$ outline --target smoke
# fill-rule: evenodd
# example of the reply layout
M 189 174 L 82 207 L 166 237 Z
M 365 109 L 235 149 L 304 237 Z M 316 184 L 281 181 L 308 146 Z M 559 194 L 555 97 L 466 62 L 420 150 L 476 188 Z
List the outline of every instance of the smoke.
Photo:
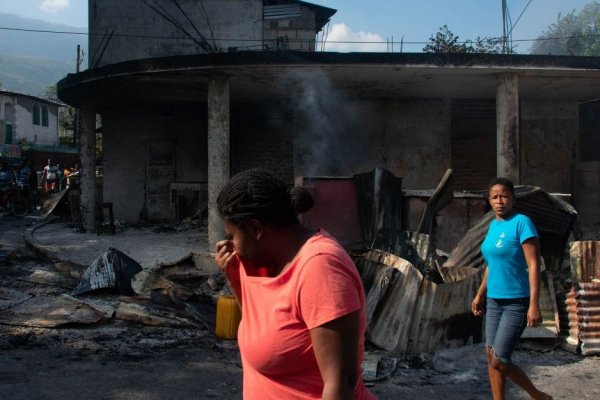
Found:
M 297 94 L 294 98 L 292 106 L 294 111 L 294 141 L 296 174 L 307 176 L 340 176 L 348 174 L 348 166 L 356 156 L 355 152 L 348 152 L 350 142 L 348 132 L 356 127 L 356 122 L 360 113 L 358 107 L 339 93 L 325 74 L 319 70 L 297 70 L 290 73 L 285 80 L 289 91 L 292 87 Z

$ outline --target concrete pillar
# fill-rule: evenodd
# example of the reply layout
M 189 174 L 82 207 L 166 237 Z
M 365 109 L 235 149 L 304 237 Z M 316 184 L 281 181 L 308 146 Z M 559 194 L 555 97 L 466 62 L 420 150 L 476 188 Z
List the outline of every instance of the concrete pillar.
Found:
M 511 179 L 515 185 L 520 183 L 520 165 L 519 134 L 519 101 L 518 76 L 513 73 L 507 73 L 498 76 L 497 81 L 496 108 L 497 140 L 497 176 L 502 176 Z
M 88 232 L 92 232 L 96 231 L 97 199 L 96 176 L 95 172 L 96 162 L 96 112 L 94 103 L 90 99 L 85 99 L 80 106 L 79 111 L 80 152 L 81 162 L 80 179 L 81 201 L 81 219 L 83 228 Z
M 217 196 L 230 177 L 230 103 L 229 80 L 226 76 L 217 75 L 210 77 L 208 85 L 208 239 L 209 251 L 215 251 L 216 242 L 224 238 L 224 231 L 223 224 L 218 214 L 217 205 Z

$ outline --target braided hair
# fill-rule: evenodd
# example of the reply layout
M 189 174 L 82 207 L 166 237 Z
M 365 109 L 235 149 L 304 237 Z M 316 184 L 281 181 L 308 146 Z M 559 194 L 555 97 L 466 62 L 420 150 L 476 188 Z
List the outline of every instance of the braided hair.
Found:
M 303 188 L 294 187 L 283 182 L 264 169 L 255 168 L 241 172 L 232 177 L 222 190 L 217 199 L 218 212 L 223 219 L 239 226 L 249 219 L 253 218 L 278 227 L 286 227 L 298 222 L 297 215 L 305 212 L 311 209 L 314 203 L 312 196 Z

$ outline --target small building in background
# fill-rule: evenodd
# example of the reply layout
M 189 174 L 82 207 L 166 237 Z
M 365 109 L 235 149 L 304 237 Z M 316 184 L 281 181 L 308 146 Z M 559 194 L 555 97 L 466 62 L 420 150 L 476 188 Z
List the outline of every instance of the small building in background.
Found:
M 25 142 L 47 146 L 56 146 L 59 144 L 58 133 L 58 115 L 61 104 L 56 102 L 30 95 L 7 91 L 0 90 L 0 138 L 1 144 L 13 145 Z
M 77 147 L 61 145 L 59 134 L 59 123 L 62 110 L 67 108 L 61 103 L 22 93 L 0 90 L 0 154 L 4 159 L 9 159 L 14 166 L 18 167 L 21 159 L 25 158 L 32 162 L 34 170 L 42 170 L 50 158 L 53 164 L 57 164 L 61 166 L 79 164 L 79 151 Z

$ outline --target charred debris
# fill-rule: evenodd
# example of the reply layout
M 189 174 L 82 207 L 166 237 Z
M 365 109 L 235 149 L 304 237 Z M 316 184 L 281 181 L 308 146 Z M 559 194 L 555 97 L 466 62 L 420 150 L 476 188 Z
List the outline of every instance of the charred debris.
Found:
M 307 227 L 322 227 L 338 238 L 350 253 L 361 276 L 367 296 L 367 340 L 369 344 L 398 356 L 412 355 L 482 342 L 482 321 L 471 314 L 470 304 L 481 281 L 484 264 L 479 248 L 493 215 L 488 209 L 485 192 L 455 192 L 452 171 L 448 170 L 434 191 L 411 191 L 402 189 L 402 179 L 383 169 L 378 168 L 370 172 L 349 177 L 299 177 L 295 184 L 307 187 L 315 196 L 315 206 L 301 221 Z M 56 297 L 32 298 L 16 291 L 5 293 L 6 303 L 1 309 L 0 324 L 52 328 L 61 326 L 93 324 L 112 318 L 148 325 L 195 328 L 214 332 L 217 299 L 228 292 L 220 273 L 209 274 L 197 268 L 192 258 L 172 264 L 145 268 L 116 248 L 109 248 L 87 267 L 64 264 L 61 271 L 37 271 L 28 278 L 33 282 L 49 282 L 67 288 L 72 292 Z M 526 329 L 524 337 L 553 339 L 575 352 L 593 354 L 600 352 L 600 272 L 598 265 L 600 249 L 597 241 L 574 241 L 577 212 L 567 201 L 538 187 L 518 186 L 516 209 L 532 218 L 541 236 L 544 265 L 541 303 L 544 319 L 544 326 Z M 109 294 L 106 301 L 101 300 L 104 293 Z

